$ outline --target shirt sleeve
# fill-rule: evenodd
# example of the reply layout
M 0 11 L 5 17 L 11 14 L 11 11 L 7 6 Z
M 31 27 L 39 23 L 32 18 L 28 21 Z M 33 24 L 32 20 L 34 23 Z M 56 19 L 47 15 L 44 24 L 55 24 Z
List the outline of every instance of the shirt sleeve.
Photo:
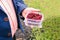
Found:
M 13 3 L 16 11 L 19 15 L 25 8 L 27 8 L 27 6 L 24 2 L 23 0 L 12 0 Z
M 27 7 L 22 1 L 22 3 L 18 1 L 17 4 L 17 10 L 18 14 L 22 13 L 22 11 Z
M 25 20 L 24 19 L 23 15 L 22 17 L 22 12 L 26 7 L 27 9 L 27 6 L 24 2 L 23 0 L 12 0 L 16 11 L 19 16 L 20 14 L 21 19 Z

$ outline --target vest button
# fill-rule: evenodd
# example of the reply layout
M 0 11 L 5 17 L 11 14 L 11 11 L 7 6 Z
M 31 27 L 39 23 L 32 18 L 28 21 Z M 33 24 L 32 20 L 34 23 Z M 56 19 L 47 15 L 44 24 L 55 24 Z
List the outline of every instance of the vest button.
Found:
M 8 33 L 8 37 L 12 36 L 11 35 L 11 33 Z
M 8 21 L 8 17 L 6 17 L 5 16 L 4 21 Z

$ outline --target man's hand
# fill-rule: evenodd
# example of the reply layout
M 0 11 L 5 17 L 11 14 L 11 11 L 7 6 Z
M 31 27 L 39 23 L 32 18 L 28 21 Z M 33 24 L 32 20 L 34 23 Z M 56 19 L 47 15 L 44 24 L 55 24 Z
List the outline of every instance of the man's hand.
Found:
M 40 12 L 40 10 L 32 8 L 27 8 L 23 10 L 22 15 L 25 19 L 27 13 L 31 13 L 36 12 L 36 13 Z
M 32 8 L 27 8 L 23 10 L 22 15 L 25 19 L 27 13 L 39 13 L 40 11 L 40 10 Z M 30 27 L 31 28 L 33 28 L 32 24 Z

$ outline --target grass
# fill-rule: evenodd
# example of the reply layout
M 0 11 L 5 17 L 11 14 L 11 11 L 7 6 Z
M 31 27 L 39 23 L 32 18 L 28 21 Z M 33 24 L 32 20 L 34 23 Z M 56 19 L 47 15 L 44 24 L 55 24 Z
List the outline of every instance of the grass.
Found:
M 60 40 L 60 0 L 25 0 L 26 4 L 30 7 L 33 7 L 37 9 L 40 9 L 41 11 L 44 15 L 44 17 L 43 28 L 39 29 L 40 28 L 34 28 L 32 31 L 32 38 L 31 36 L 30 40 Z

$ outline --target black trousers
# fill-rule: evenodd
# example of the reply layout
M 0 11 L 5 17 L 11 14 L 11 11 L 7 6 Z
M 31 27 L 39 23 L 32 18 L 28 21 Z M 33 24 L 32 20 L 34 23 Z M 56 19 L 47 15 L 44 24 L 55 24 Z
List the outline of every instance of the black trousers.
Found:
M 14 34 L 13 40 L 16 40 L 16 36 Z

